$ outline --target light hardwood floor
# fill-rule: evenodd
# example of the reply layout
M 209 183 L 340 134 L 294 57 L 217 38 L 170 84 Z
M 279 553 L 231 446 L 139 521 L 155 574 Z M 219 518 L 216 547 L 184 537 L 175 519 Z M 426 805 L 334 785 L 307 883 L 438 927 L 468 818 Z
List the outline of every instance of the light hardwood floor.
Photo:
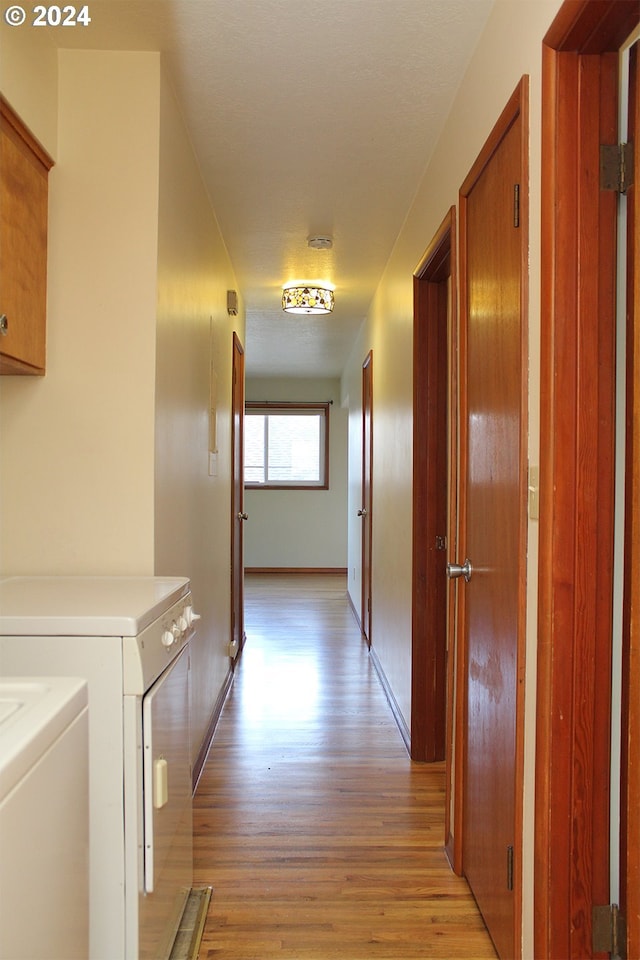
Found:
M 346 598 L 345 577 L 251 575 L 246 577 L 246 645 L 196 793 L 194 810 L 195 884 L 211 884 L 214 889 L 199 957 L 235 960 L 350 960 L 432 958 L 494 958 L 496 954 L 465 881 L 452 873 L 443 852 L 444 765 L 414 765 L 409 759 Z

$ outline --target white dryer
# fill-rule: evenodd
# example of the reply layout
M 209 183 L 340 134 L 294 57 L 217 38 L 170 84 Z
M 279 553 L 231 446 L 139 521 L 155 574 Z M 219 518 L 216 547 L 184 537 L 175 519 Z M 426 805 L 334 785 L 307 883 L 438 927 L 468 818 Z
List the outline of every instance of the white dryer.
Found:
M 0 581 L 0 670 L 4 675 L 77 676 L 87 679 L 89 692 L 90 846 L 90 960 L 161 960 L 169 956 L 192 881 L 192 794 L 190 728 L 190 644 L 198 617 L 193 611 L 189 582 L 186 578 L 138 577 L 10 577 Z

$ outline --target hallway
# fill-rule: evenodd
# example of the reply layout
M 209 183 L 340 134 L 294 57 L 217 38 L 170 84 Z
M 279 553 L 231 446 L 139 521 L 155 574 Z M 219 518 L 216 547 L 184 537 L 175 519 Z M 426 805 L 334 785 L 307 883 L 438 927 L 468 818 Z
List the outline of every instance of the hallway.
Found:
M 194 805 L 195 885 L 210 884 L 214 889 L 199 958 L 342 960 L 496 957 L 466 882 L 452 874 L 442 850 L 443 827 L 444 765 L 415 765 L 410 762 L 346 598 L 343 576 L 275 576 L 247 575 L 245 597 L 247 642 L 196 793 Z

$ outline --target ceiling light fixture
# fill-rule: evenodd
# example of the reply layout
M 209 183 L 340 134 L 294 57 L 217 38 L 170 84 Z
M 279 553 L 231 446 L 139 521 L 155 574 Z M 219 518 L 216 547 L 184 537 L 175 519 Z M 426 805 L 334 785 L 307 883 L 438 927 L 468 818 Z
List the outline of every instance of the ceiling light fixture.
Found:
M 309 314 L 318 315 L 331 313 L 334 308 L 334 293 L 331 289 L 319 286 L 298 284 L 284 288 L 282 296 L 282 309 L 286 312 L 296 314 Z

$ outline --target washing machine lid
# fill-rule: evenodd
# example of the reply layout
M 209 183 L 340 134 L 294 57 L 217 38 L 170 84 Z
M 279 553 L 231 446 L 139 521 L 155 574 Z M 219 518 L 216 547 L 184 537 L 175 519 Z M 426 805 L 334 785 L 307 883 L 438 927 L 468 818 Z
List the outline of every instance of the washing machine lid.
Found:
M 185 578 L 153 577 L 96 577 L 54 576 L 26 577 L 19 576 L 0 579 L 0 636 L 136 636 L 157 619 L 170 607 L 189 592 L 189 580 Z
M 0 801 L 6 797 L 69 726 L 88 704 L 87 681 L 77 678 L 16 678 L 0 678 Z

